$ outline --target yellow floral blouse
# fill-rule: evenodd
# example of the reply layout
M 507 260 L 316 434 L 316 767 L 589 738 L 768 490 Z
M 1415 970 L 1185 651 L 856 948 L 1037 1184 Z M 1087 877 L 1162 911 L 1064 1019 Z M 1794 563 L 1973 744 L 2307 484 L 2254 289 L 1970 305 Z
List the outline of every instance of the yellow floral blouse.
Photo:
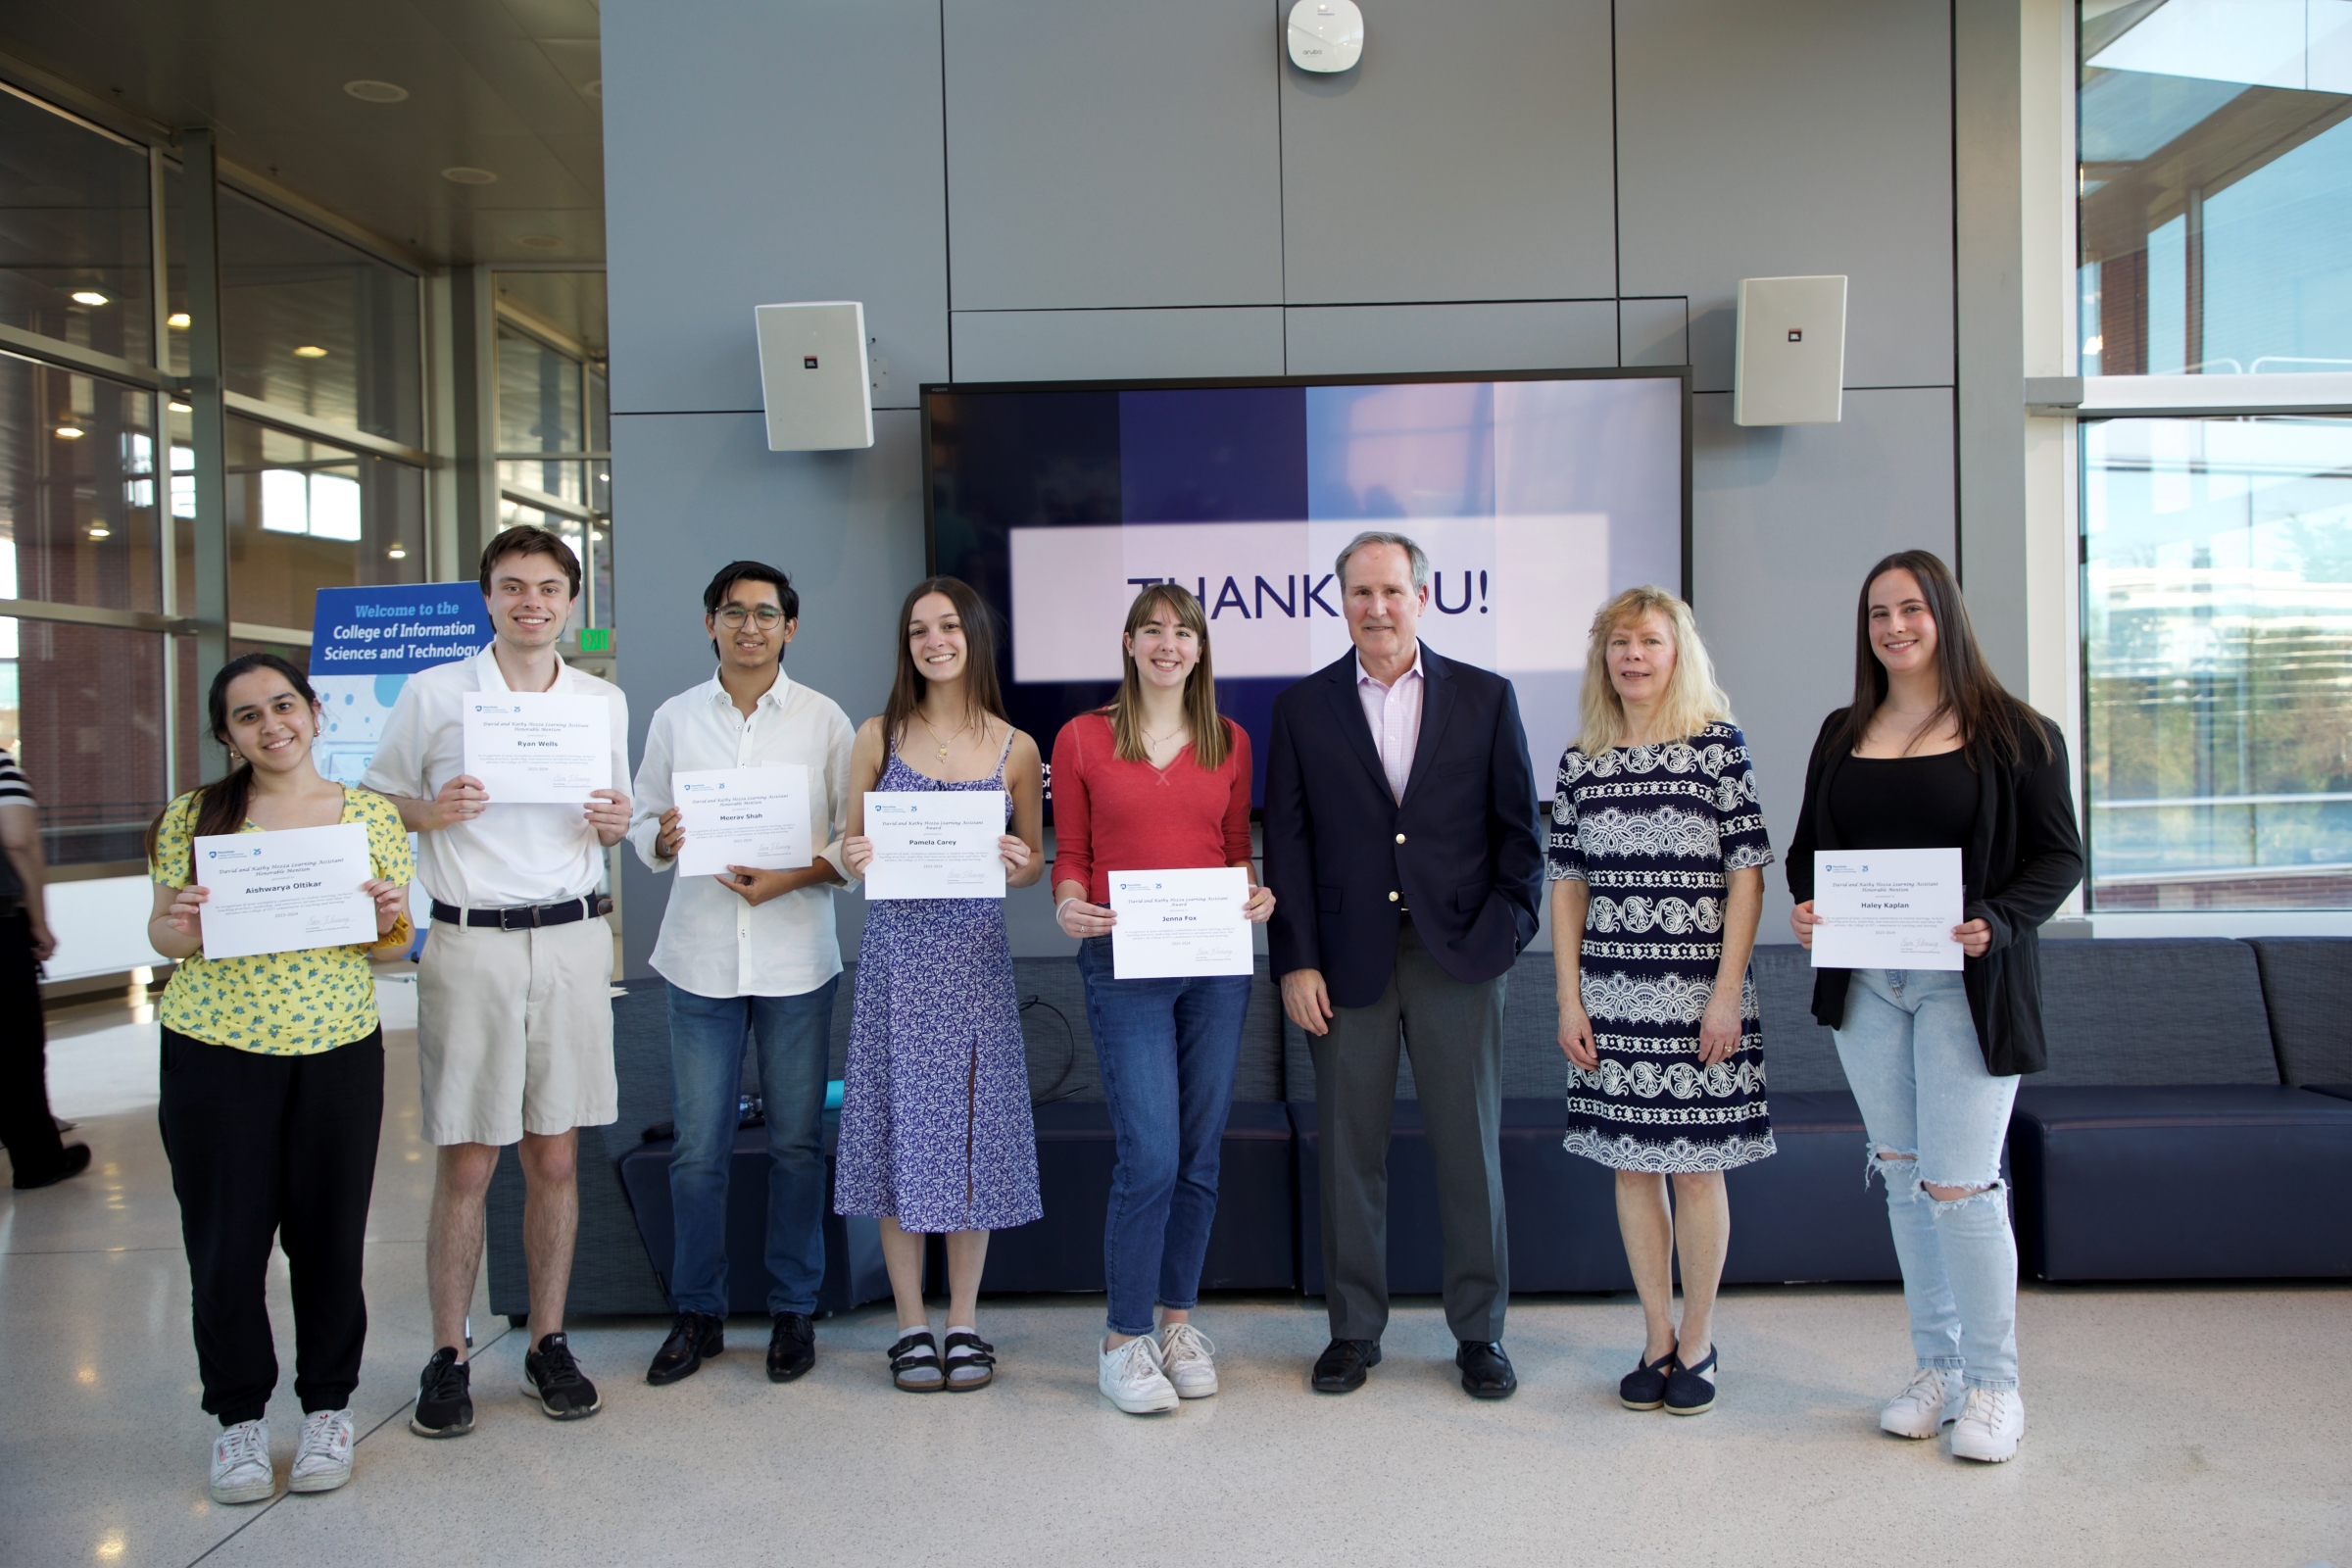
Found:
M 179 962 L 162 998 L 159 1012 L 162 1025 L 202 1042 L 266 1054 L 292 1055 L 317 1054 L 366 1038 L 379 1023 L 367 947 L 353 946 L 211 960 L 199 953 Z M 407 884 L 414 878 L 409 841 L 396 810 L 383 797 L 346 786 L 341 821 L 367 827 L 375 878 Z M 150 870 L 152 881 L 177 889 L 189 885 L 197 794 L 192 792 L 173 801 L 161 823 Z M 405 912 L 383 943 L 406 945 L 412 929 Z M 248 820 L 241 832 L 264 831 Z

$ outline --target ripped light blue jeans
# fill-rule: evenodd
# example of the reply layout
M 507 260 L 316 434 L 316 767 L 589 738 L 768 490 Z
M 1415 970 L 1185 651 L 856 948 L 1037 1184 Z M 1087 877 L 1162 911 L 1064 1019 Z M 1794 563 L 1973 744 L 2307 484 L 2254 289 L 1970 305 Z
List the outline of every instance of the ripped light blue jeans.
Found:
M 2018 1257 L 1998 1164 L 2019 1079 L 1987 1072 L 1959 971 L 1854 970 L 1836 1046 L 1869 1134 L 1871 1163 L 1885 1182 L 1894 1248 L 1901 1267 L 1918 1365 L 1961 1372 L 1968 1386 L 2014 1391 L 2019 1380 L 2015 1331 Z M 1984 1189 L 1958 1200 L 1938 1201 L 1923 1186 Z

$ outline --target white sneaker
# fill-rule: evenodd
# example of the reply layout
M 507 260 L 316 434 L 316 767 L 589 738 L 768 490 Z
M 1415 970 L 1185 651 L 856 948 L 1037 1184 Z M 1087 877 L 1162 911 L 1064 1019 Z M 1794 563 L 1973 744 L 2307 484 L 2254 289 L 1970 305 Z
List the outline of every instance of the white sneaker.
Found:
M 1187 1321 L 1164 1325 L 1160 1333 L 1159 1353 L 1164 1373 L 1180 1398 L 1198 1398 L 1215 1396 L 1220 1389 L 1213 1357 L 1215 1349 L 1213 1342 Z
M 1930 1440 L 1936 1437 L 1942 1426 L 1958 1419 L 1964 1393 L 1961 1375 L 1956 1371 L 1922 1366 L 1902 1392 L 1883 1407 L 1880 1420 L 1882 1431 L 1910 1440 Z
M 288 1480 L 290 1493 L 322 1493 L 338 1489 L 351 1479 L 353 1464 L 354 1419 L 350 1408 L 314 1412 L 306 1416 Z
M 1955 1457 L 1992 1463 L 2004 1462 L 2014 1457 L 2025 1427 L 2022 1399 L 2014 1390 L 1967 1389 L 1965 1403 L 1952 1432 L 1952 1452 Z
M 1162 1371 L 1157 1344 L 1152 1336 L 1144 1336 L 1099 1353 L 1099 1390 L 1121 1410 L 1133 1414 L 1161 1413 L 1178 1407 L 1178 1393 Z
M 258 1419 L 225 1427 L 216 1441 L 212 1459 L 209 1492 L 215 1501 L 225 1504 L 240 1504 L 268 1500 L 275 1492 L 266 1422 Z

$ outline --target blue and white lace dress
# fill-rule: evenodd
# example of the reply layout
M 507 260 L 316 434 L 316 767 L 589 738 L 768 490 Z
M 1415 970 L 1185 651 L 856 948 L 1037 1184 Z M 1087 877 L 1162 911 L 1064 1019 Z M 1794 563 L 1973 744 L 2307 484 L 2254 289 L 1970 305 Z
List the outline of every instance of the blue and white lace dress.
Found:
M 1548 879 L 1587 881 L 1591 901 L 1582 946 L 1582 993 L 1600 1059 L 1594 1071 L 1568 1064 L 1566 1149 L 1613 1168 L 1661 1173 L 1727 1170 L 1773 1154 L 1758 1007 L 1752 975 L 1742 977 L 1742 1042 L 1734 1055 L 1707 1067 L 1699 1062 L 1699 1024 L 1716 983 L 1730 871 L 1767 865 L 1772 857 L 1744 736 L 1731 723 L 1713 723 L 1690 739 L 1662 746 L 1622 746 L 1590 758 L 1572 745 L 1561 759 L 1547 853 Z

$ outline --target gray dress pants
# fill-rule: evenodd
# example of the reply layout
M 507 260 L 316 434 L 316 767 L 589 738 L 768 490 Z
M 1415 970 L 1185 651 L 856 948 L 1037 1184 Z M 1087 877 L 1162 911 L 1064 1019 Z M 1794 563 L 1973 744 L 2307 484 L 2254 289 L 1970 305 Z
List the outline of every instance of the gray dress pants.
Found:
M 1400 1042 L 1410 1054 L 1425 1132 L 1435 1161 L 1444 1249 L 1443 1290 L 1448 1325 L 1458 1341 L 1499 1341 L 1507 1303 L 1507 1249 L 1498 1146 L 1502 1008 L 1507 975 L 1475 985 L 1453 979 L 1437 964 L 1407 917 L 1400 919 L 1395 969 L 1384 994 L 1367 1007 L 1336 1007 L 1327 1034 L 1309 1039 L 1317 1085 L 1323 1263 L 1332 1338 L 1378 1341 L 1390 1315 L 1387 1265 L 1387 1168 Z

